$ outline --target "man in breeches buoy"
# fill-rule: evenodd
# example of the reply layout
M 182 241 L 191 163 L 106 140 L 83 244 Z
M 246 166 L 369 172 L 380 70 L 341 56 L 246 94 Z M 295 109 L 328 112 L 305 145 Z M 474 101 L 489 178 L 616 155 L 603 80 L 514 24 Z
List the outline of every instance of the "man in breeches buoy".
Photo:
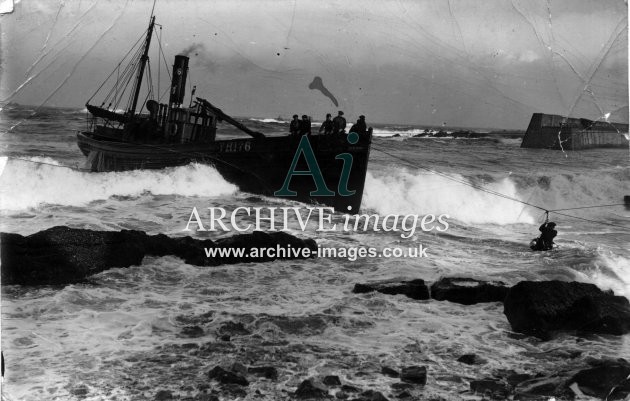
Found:
M 542 251 L 552 250 L 554 244 L 553 240 L 557 235 L 557 231 L 553 228 L 555 228 L 556 224 L 547 220 L 538 228 L 541 233 L 540 237 L 533 241 L 532 240 L 531 250 Z

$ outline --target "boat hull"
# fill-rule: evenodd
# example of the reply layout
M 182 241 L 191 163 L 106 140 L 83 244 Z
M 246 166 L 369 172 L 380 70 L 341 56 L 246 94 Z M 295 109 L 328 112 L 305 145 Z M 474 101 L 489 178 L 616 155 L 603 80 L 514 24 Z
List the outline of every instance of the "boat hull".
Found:
M 90 169 L 97 172 L 118 171 L 141 169 L 159 169 L 197 162 L 214 166 L 226 180 L 238 186 L 241 191 L 330 206 L 341 212 L 355 212 L 359 210 L 363 193 L 371 140 L 371 134 L 360 135 L 358 142 L 351 144 L 345 135 L 308 136 L 308 143 L 329 194 L 325 196 L 319 195 L 326 190 L 318 186 L 313 174 L 299 174 L 300 170 L 314 172 L 314 164 L 307 162 L 305 147 L 302 137 L 291 136 L 221 140 L 208 143 L 182 144 L 162 144 L 132 143 L 101 138 L 90 132 L 79 132 L 77 139 L 82 153 L 87 156 Z M 291 170 L 299 173 L 290 175 L 287 189 L 293 194 L 279 195 Z M 344 155 L 352 155 L 350 163 Z

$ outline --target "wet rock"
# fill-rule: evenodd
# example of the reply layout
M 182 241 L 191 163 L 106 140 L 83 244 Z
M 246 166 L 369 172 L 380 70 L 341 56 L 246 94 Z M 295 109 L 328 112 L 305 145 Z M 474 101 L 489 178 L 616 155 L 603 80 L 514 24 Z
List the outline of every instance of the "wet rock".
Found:
M 329 396 L 327 387 L 321 382 L 312 378 L 310 378 L 303 381 L 298 387 L 295 393 L 295 397 L 303 399 L 316 398 L 328 398 Z
M 58 226 L 27 236 L 9 233 L 0 233 L 2 248 L 0 255 L 2 285 L 52 285 L 77 283 L 92 275 L 114 267 L 128 267 L 134 265 L 140 265 L 145 255 L 160 256 L 172 255 L 182 258 L 186 263 L 203 266 L 213 266 L 223 264 L 270 261 L 276 258 L 207 257 L 204 248 L 261 247 L 304 248 L 317 249 L 316 243 L 310 239 L 303 240 L 284 232 L 270 233 L 259 232 L 237 235 L 216 241 L 194 239 L 190 237 L 172 238 L 162 234 L 148 236 L 145 232 L 132 230 L 112 231 L 98 231 Z
M 390 295 L 404 295 L 410 298 L 418 300 L 425 300 L 430 298 L 428 287 L 427 287 L 423 279 L 416 279 L 408 281 L 392 281 L 392 280 L 360 284 L 361 283 L 355 284 L 353 291 L 355 293 L 363 293 L 374 292 L 374 291 Z
M 505 382 L 501 380 L 492 378 L 485 378 L 487 379 L 476 380 L 470 381 L 470 388 L 473 393 L 482 395 L 490 397 L 490 398 L 503 400 L 507 398 L 510 393 L 510 386 Z
M 276 381 L 278 377 L 278 372 L 276 368 L 271 366 L 257 366 L 255 367 L 250 367 L 248 368 L 248 372 L 257 376 Z
M 625 380 L 615 387 L 607 397 L 607 401 L 627 400 L 630 399 L 630 378 Z
M 360 392 L 360 389 L 355 386 L 345 384 L 341 386 L 341 390 L 347 393 L 356 393 Z
M 414 386 L 412 384 L 403 382 L 399 382 L 391 384 L 391 388 L 396 391 L 404 391 L 409 390 L 414 388 Z
M 155 401 L 168 401 L 173 400 L 173 395 L 170 391 L 166 390 L 159 390 L 155 397 Z
M 568 387 L 567 378 L 561 375 L 559 376 L 555 376 L 536 378 L 519 383 L 515 389 L 515 398 L 521 400 L 538 400 L 544 397 L 544 399 L 553 397 L 563 399 L 567 399 L 571 400 L 575 397 L 575 393 Z
M 577 384 L 579 388 L 584 394 L 604 399 L 613 389 L 620 388 L 618 392 L 620 395 L 624 385 L 627 386 L 630 375 L 630 364 L 621 358 L 619 361 L 599 361 L 595 362 L 597 366 L 582 370 L 573 376 L 569 382 Z
M 243 376 L 247 375 L 248 371 L 248 368 L 242 364 L 238 362 L 234 362 L 230 367 L 230 371 L 241 375 Z
M 328 375 L 327 377 L 326 375 L 322 381 L 325 385 L 330 386 L 340 386 L 341 384 L 340 378 L 338 376 L 334 375 Z
M 188 327 L 184 327 L 181 331 L 181 334 L 186 337 L 197 338 L 195 337 L 200 337 L 204 335 L 204 331 L 201 327 L 197 326 L 186 326 Z
M 89 392 L 89 390 L 87 386 L 83 385 L 79 385 L 70 389 L 70 393 L 75 396 L 81 398 L 85 398 Z
M 483 281 L 470 278 L 443 278 L 431 285 L 431 297 L 439 301 L 446 300 L 451 302 L 469 305 L 486 302 L 503 302 L 507 294 L 509 288 L 503 282 L 495 281 Z
M 212 394 L 199 394 L 195 398 L 194 397 L 195 401 L 219 401 L 219 398 L 216 396 Z
M 400 375 L 400 379 L 404 382 L 425 385 L 427 380 L 427 371 L 426 367 L 422 366 L 410 366 L 402 368 Z
M 360 394 L 358 398 L 357 398 L 352 401 L 388 401 L 388 399 L 380 392 L 372 390 L 366 390 Z
M 567 330 L 578 330 L 588 332 L 620 335 L 630 332 L 630 303 L 626 297 L 615 296 L 611 293 L 602 291 L 594 285 L 576 282 L 546 281 L 539 282 L 523 281 L 512 287 L 509 291 L 504 303 L 504 312 L 514 331 L 538 337 L 545 340 L 551 338 L 552 331 Z
M 398 378 L 400 376 L 398 371 L 396 371 L 396 370 L 386 366 L 384 366 L 383 368 L 382 366 L 381 372 L 383 375 L 394 378 Z
M 234 384 L 242 386 L 248 386 L 249 384 L 246 378 L 238 374 L 224 369 L 219 366 L 217 366 L 208 372 L 208 376 L 210 379 L 214 379 L 223 384 Z
M 456 360 L 459 362 L 470 365 L 479 365 L 486 364 L 487 362 L 488 361 L 480 357 L 475 354 L 465 354 L 461 356 Z
M 241 322 L 226 321 L 228 322 L 223 323 L 217 331 L 222 335 L 234 336 L 239 335 L 249 335 L 252 333 L 244 326 L 245 325 Z

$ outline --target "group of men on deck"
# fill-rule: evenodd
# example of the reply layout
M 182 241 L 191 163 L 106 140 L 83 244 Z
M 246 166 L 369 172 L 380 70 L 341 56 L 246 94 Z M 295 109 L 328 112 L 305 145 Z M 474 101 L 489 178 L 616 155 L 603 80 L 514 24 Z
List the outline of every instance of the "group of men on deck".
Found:
M 324 135 L 344 133 L 347 124 L 344 115 L 343 111 L 339 111 L 337 116 L 333 119 L 331 119 L 331 114 L 327 114 L 325 120 L 319 128 L 319 134 L 324 134 Z M 311 120 L 307 115 L 303 115 L 301 120 L 299 119 L 297 114 L 294 115 L 289 128 L 291 135 L 311 135 Z M 355 124 L 351 127 L 350 132 L 354 132 L 359 134 L 363 134 L 367 132 L 367 126 L 365 120 L 365 116 L 361 115 Z

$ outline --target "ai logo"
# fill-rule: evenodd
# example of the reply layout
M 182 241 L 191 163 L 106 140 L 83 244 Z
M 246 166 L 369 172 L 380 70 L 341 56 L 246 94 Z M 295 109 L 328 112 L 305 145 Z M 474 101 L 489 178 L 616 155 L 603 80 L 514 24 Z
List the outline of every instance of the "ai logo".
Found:
M 300 175 L 311 175 L 315 184 L 316 190 L 310 192 L 310 196 L 349 196 L 354 195 L 356 191 L 348 189 L 348 182 L 352 166 L 353 158 L 350 153 L 346 153 L 338 154 L 335 159 L 344 161 L 341 172 L 336 193 L 330 190 L 326 184 L 312 148 L 307 136 L 303 136 L 301 139 L 282 187 L 280 190 L 274 192 L 274 196 L 297 196 L 297 192 L 290 190 L 289 187 L 292 177 Z M 351 144 L 356 144 L 359 140 L 359 134 L 352 132 L 347 135 L 347 141 Z M 309 170 L 297 170 L 297 165 L 302 155 L 303 155 Z

